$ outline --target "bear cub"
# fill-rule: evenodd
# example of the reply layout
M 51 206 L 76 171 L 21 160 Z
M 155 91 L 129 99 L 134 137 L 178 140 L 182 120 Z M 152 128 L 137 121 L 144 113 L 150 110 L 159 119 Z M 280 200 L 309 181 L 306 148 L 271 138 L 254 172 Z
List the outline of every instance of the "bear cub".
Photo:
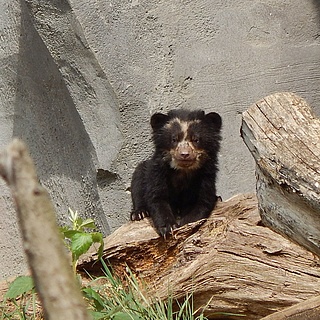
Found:
M 131 215 L 131 220 L 140 220 L 145 217 L 150 216 L 157 231 L 160 235 L 165 237 L 175 229 L 182 225 L 208 217 L 215 206 L 217 201 L 216 188 L 216 177 L 218 169 L 218 154 L 220 147 L 222 121 L 220 115 L 214 112 L 206 113 L 202 110 L 190 111 L 182 109 L 169 111 L 168 114 L 156 113 L 151 118 L 152 135 L 155 149 L 152 157 L 148 160 L 139 163 L 132 176 L 131 189 L 133 208 Z

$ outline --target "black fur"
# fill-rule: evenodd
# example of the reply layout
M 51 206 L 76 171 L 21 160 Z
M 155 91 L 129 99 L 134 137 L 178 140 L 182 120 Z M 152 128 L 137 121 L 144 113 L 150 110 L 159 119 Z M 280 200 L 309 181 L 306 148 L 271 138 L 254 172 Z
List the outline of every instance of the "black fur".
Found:
M 218 161 L 217 157 L 220 147 L 221 116 L 213 112 L 206 114 L 202 111 L 189 111 L 181 109 L 170 111 L 167 115 L 159 113 L 154 114 L 151 118 L 151 124 L 153 131 L 153 138 L 155 150 L 151 159 L 141 162 L 134 171 L 131 186 L 133 209 L 131 215 L 131 220 L 139 220 L 145 217 L 150 216 L 157 231 L 160 235 L 165 236 L 179 226 L 208 217 L 215 206 L 217 200 L 216 189 L 216 178 Z

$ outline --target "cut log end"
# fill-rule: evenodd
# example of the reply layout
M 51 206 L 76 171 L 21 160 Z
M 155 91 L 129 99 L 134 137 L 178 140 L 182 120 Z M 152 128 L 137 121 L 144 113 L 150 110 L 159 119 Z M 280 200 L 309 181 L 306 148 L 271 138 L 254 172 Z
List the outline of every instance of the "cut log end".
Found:
M 259 202 L 260 214 L 265 225 L 293 240 L 320 256 L 320 121 L 315 115 L 304 99 L 292 93 L 278 93 L 260 100 L 243 113 L 243 119 L 241 131 L 242 136 L 257 163 L 257 195 Z

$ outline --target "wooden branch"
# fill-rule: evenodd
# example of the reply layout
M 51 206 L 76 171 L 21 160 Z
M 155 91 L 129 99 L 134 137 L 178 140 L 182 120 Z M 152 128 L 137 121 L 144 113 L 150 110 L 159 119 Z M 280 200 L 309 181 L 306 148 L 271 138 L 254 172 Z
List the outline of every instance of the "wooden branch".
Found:
M 34 165 L 24 144 L 19 140 L 14 140 L 5 151 L 0 154 L 0 174 L 6 181 L 11 189 L 16 205 L 19 223 L 23 239 L 23 243 L 35 284 L 38 293 L 42 302 L 46 319 L 62 320 L 66 319 L 75 320 L 89 319 L 89 317 L 76 278 L 72 271 L 60 233 L 56 224 L 56 218 L 53 206 L 46 190 L 39 184 Z
M 256 172 L 257 176 L 257 195 L 259 202 L 259 208 L 263 223 L 309 249 L 320 257 L 320 120 L 316 118 L 311 109 L 304 100 L 292 93 L 279 93 L 267 97 L 256 103 L 243 114 L 243 121 L 241 131 L 244 140 L 255 159 L 257 166 Z
M 193 292 L 195 309 L 208 305 L 205 312 L 213 320 L 215 312 L 229 312 L 246 315 L 246 319 L 257 319 L 309 298 L 320 294 L 320 273 L 319 266 L 311 253 L 273 232 L 268 228 L 261 226 L 256 197 L 252 195 L 239 195 L 225 202 L 220 203 L 206 222 L 197 222 L 178 229 L 174 236 L 166 240 L 160 238 L 146 219 L 138 222 L 131 222 L 121 227 L 105 239 L 104 259 L 109 261 L 115 271 L 121 274 L 127 264 L 137 274 L 153 289 L 152 294 L 162 299 L 168 296 L 168 292 L 172 292 L 175 297 L 181 298 L 188 292 Z M 93 275 L 100 275 L 100 267 L 95 254 L 86 256 L 79 269 L 86 270 Z M 228 319 L 240 319 L 228 315 Z M 221 313 L 218 318 L 223 319 Z

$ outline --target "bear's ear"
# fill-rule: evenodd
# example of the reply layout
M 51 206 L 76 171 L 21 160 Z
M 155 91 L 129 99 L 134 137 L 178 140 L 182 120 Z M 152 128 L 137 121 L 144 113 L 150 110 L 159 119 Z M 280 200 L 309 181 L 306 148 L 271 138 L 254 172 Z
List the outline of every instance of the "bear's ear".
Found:
M 152 116 L 150 121 L 152 129 L 155 131 L 161 128 L 168 122 L 169 118 L 167 115 L 160 113 L 156 113 L 153 115 Z
M 211 112 L 207 114 L 206 114 L 205 118 L 209 123 L 213 124 L 216 131 L 220 131 L 222 124 L 222 120 L 219 114 L 215 112 Z

